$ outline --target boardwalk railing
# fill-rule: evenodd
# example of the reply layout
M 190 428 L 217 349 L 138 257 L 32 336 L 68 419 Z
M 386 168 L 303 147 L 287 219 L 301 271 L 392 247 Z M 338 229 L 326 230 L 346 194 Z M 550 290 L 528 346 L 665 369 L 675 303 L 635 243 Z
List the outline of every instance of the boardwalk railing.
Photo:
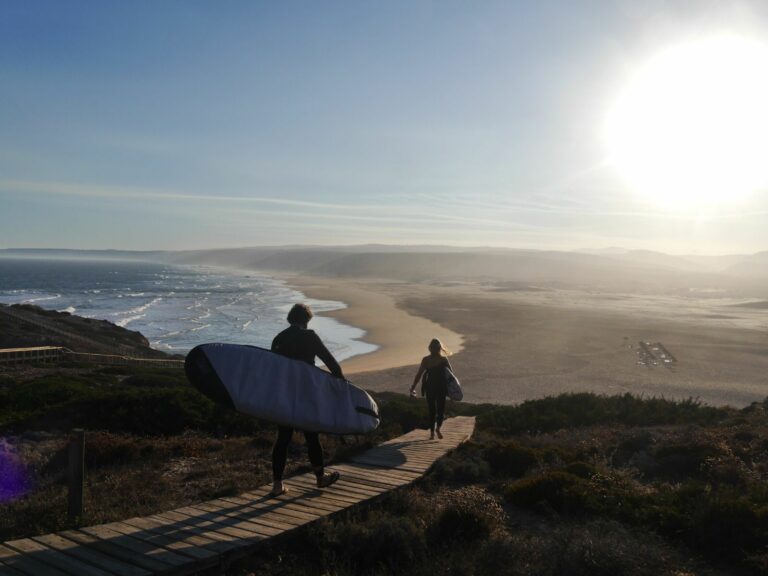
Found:
M 184 360 L 176 359 L 150 358 L 136 357 L 117 355 L 78 352 L 66 351 L 66 358 L 76 361 L 98 364 L 117 365 L 141 365 L 152 366 L 175 367 L 181 368 L 184 364 Z
M 474 430 L 474 418 L 458 417 L 446 420 L 443 427 L 444 440 L 428 440 L 425 431 L 417 430 L 387 442 L 333 468 L 341 473 L 341 479 L 329 488 L 317 490 L 313 474 L 298 475 L 287 480 L 288 494 L 275 498 L 269 497 L 269 485 L 238 496 L 226 497 L 144 517 L 131 518 L 123 521 L 0 543 L 0 576 L 148 576 L 153 574 L 184 575 L 215 567 L 225 567 L 234 560 L 246 556 L 265 541 L 412 483 L 424 475 L 436 460 L 469 438 Z
M 87 363 L 113 365 L 137 365 L 171 367 L 183 367 L 184 360 L 178 359 L 133 357 L 124 355 L 76 352 L 63 347 L 57 347 L 47 346 L 39 347 L 0 349 L 0 366 L 11 366 L 15 365 L 58 362 L 67 359 Z
M 6 366 L 30 363 L 47 363 L 60 361 L 64 354 L 66 349 L 62 347 L 45 346 L 45 347 L 12 348 L 4 349 L 0 349 L 0 366 Z

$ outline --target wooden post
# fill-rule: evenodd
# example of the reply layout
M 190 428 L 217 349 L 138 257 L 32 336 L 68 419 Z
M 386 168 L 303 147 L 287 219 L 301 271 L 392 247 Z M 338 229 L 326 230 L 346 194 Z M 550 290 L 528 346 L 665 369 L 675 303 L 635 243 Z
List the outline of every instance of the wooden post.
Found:
M 74 429 L 70 437 L 69 446 L 69 472 L 68 477 L 69 483 L 68 506 L 68 517 L 70 521 L 75 521 L 83 517 L 84 471 L 84 443 L 85 437 L 83 429 Z

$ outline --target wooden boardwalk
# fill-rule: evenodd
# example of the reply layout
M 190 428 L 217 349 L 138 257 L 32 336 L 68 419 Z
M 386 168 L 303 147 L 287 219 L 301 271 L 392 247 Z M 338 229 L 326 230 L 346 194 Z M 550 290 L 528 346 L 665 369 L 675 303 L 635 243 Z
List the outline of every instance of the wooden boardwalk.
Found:
M 287 478 L 288 493 L 278 498 L 269 498 L 270 485 L 244 494 L 200 503 L 146 517 L 131 518 L 124 521 L 0 543 L 0 576 L 148 576 L 154 574 L 183 575 L 216 567 L 225 568 L 234 560 L 248 555 L 263 541 L 372 499 L 417 480 L 442 456 L 469 438 L 474 430 L 474 417 L 456 417 L 446 421 L 443 426 L 444 439 L 430 441 L 425 430 L 416 430 L 382 444 L 332 468 L 340 472 L 341 478 L 333 487 L 316 489 L 313 473 Z
M 40 347 L 14 348 L 0 349 L 0 366 L 12 366 L 24 364 L 53 363 L 66 359 L 85 363 L 109 365 L 151 366 L 156 367 L 184 368 L 184 359 L 135 357 L 124 355 L 81 352 L 76 352 L 60 346 L 42 346 Z

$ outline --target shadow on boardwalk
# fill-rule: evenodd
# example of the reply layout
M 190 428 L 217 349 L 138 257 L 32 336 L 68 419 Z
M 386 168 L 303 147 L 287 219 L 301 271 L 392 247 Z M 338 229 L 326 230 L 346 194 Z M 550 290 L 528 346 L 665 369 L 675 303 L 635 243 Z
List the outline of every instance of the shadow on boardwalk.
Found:
M 17 576 L 144 576 L 152 574 L 189 574 L 216 566 L 223 566 L 250 553 L 262 542 L 412 483 L 424 475 L 438 459 L 470 437 L 474 429 L 474 418 L 458 417 L 447 420 L 443 426 L 444 440 L 424 440 L 424 431 L 417 430 L 387 442 L 334 467 L 342 474 L 340 480 L 330 488 L 317 489 L 314 474 L 297 475 L 285 481 L 289 493 L 277 498 L 269 497 L 269 485 L 237 496 L 226 497 L 148 516 L 6 542 L 0 545 L 0 575 Z

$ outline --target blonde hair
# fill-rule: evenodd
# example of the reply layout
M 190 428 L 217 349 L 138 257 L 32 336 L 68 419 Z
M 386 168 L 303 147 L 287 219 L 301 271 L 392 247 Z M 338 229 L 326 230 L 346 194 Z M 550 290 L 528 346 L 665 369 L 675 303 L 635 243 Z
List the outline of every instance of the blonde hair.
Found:
M 451 354 L 442 344 L 440 340 L 434 337 L 430 342 L 428 348 L 431 353 L 434 349 L 442 355 L 447 357 Z

